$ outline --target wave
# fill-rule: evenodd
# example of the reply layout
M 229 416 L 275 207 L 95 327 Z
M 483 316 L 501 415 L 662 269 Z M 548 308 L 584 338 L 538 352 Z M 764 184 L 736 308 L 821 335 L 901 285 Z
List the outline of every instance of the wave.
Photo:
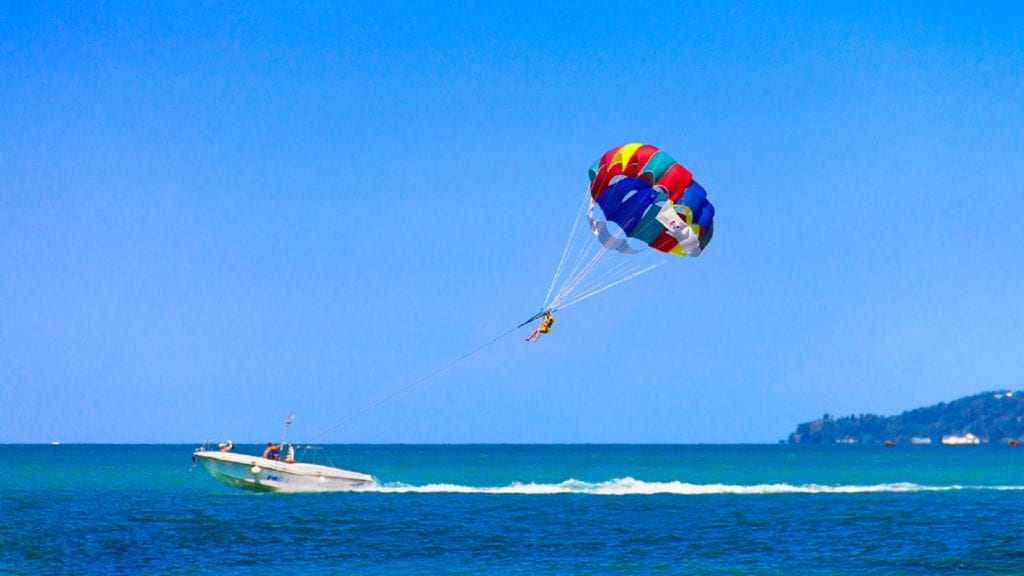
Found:
M 743 485 L 729 484 L 696 484 L 678 481 L 660 482 L 648 482 L 628 477 L 599 482 L 586 482 L 573 479 L 551 484 L 515 482 L 505 486 L 472 486 L 444 483 L 421 485 L 398 483 L 375 484 L 357 489 L 363 491 L 390 493 L 441 493 L 537 495 L 580 494 L 611 496 L 667 494 L 688 495 L 706 495 L 725 494 L 748 495 L 783 494 L 833 494 L 929 492 L 963 490 L 1024 490 L 1024 486 L 971 486 L 965 485 L 933 486 L 904 482 L 861 485 L 788 484 L 782 483 Z

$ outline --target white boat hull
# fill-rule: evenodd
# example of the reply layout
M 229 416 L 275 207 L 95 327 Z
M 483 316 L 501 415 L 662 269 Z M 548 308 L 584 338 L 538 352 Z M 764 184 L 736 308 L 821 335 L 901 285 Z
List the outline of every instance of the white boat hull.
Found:
M 225 452 L 200 450 L 194 453 L 195 458 L 200 461 L 213 477 L 227 484 L 249 490 L 263 491 L 302 492 L 348 490 L 372 484 L 375 480 L 369 475 L 327 466 L 299 462 L 287 463 L 250 455 Z

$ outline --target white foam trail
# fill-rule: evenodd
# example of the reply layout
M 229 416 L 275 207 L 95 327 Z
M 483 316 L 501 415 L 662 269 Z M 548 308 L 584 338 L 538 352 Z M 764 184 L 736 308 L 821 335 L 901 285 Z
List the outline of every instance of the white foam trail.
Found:
M 470 486 L 444 483 L 421 485 L 398 483 L 375 484 L 354 489 L 363 492 L 403 493 L 519 494 L 524 495 L 583 494 L 611 496 L 666 494 L 692 495 L 736 494 L 743 495 L 786 494 L 833 494 L 929 492 L 961 490 L 1024 490 L 1024 486 L 966 486 L 962 485 L 932 486 L 903 482 L 860 485 L 791 484 L 785 483 L 744 485 L 724 484 L 694 484 L 680 481 L 660 482 L 647 482 L 628 477 L 593 483 L 572 479 L 552 484 L 524 483 L 515 482 L 505 486 Z

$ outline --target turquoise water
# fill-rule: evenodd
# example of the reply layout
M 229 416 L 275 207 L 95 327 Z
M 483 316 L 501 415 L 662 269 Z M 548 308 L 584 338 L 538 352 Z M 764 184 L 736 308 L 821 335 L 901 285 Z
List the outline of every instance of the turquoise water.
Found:
M 373 474 L 379 482 L 368 490 L 312 494 L 253 494 L 220 484 L 200 468 L 189 472 L 192 446 L 45 446 L 3 446 L 7 458 L 0 484 L 0 574 L 14 574 L 646 574 L 1024 574 L 1024 449 L 1002 445 L 865 447 L 553 445 L 331 446 L 326 449 L 336 465 Z M 257 452 L 258 446 L 238 446 L 237 451 Z

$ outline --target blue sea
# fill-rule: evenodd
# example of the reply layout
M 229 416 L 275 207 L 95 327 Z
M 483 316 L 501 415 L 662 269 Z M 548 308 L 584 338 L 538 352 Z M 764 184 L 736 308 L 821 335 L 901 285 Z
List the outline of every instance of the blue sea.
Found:
M 201 466 L 190 471 L 192 445 L 6 445 L 0 483 L 0 575 L 70 574 L 254 575 L 633 574 L 853 575 L 858 574 L 1024 574 L 1024 449 L 991 444 L 975 446 L 933 446 L 637 445 L 341 445 L 325 447 L 335 465 L 372 474 L 378 482 L 370 488 L 346 492 L 293 494 L 251 493 L 216 482 Z M 238 446 L 235 451 L 257 453 L 260 446 Z

